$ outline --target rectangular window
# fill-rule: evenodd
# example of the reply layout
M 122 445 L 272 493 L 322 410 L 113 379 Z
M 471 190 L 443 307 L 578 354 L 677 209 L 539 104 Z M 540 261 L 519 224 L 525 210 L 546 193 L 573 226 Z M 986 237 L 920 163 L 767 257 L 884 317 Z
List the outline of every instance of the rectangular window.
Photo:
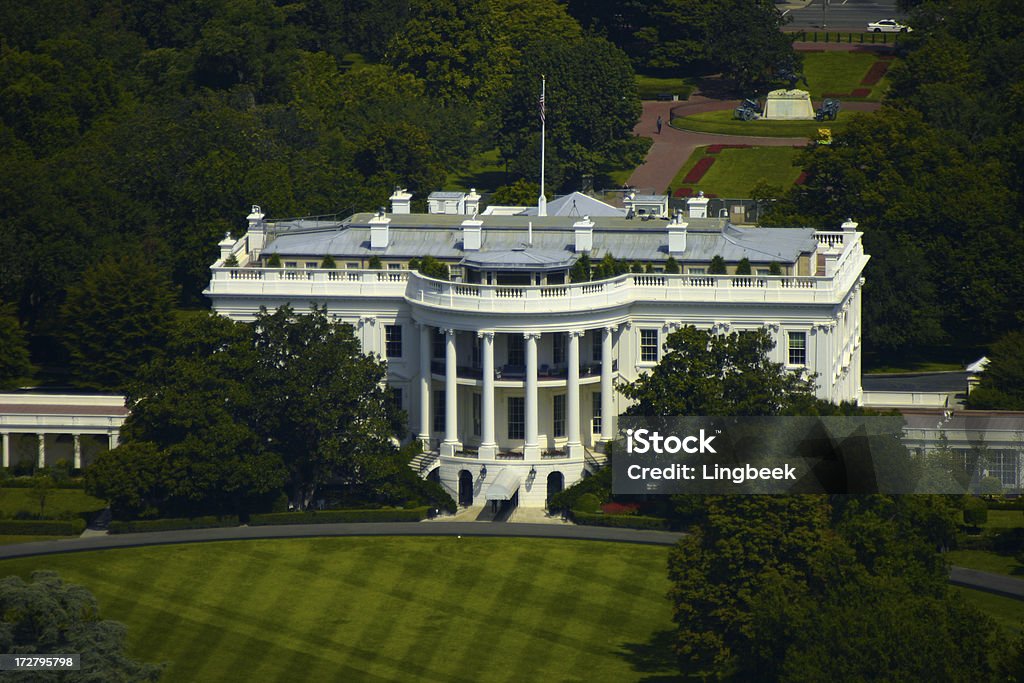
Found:
M 318 268 L 319 264 L 316 262 L 305 262 L 305 267 L 308 269 L 313 269 Z
M 288 268 L 296 268 L 299 264 L 295 261 L 286 261 L 285 263 L 285 267 Z
M 592 395 L 592 413 L 593 417 L 592 422 L 592 432 L 595 434 L 600 434 L 602 430 L 602 417 L 601 394 L 600 392 L 594 392 Z
M 553 395 L 553 435 L 556 437 L 565 437 L 565 432 L 566 400 L 566 395 L 563 394 Z
M 389 263 L 388 266 L 388 270 L 401 270 L 403 266 L 399 263 Z
M 401 388 L 390 388 L 390 396 L 392 404 L 395 409 L 399 411 L 403 409 L 403 392 Z
M 355 270 L 356 269 L 360 269 L 360 264 L 357 262 L 347 262 L 346 264 L 346 268 Z
M 524 397 L 509 397 L 508 402 L 508 415 L 507 426 L 509 439 L 525 439 L 525 416 Z
M 562 333 L 556 333 L 553 337 L 553 364 L 559 365 L 566 363 L 566 335 Z
M 520 334 L 510 334 L 506 336 L 508 343 L 508 365 L 521 367 L 525 365 L 525 342 L 524 337 Z
M 446 409 L 445 394 L 445 390 L 435 390 L 433 394 L 433 432 L 445 432 L 445 413 Z
M 446 343 L 445 334 L 442 333 L 440 329 L 435 328 L 432 342 L 433 354 L 433 359 L 446 359 Z
M 703 275 L 707 274 L 707 267 L 689 267 L 686 272 L 691 275 Z
M 602 361 L 603 338 L 603 331 L 599 330 L 594 333 L 592 341 L 592 362 L 599 363 Z
M 475 370 L 481 368 L 482 364 L 482 339 L 478 337 L 473 339 L 472 348 L 472 366 Z
M 402 326 L 397 324 L 395 325 L 385 325 L 386 345 L 386 357 L 391 358 L 400 358 L 402 355 Z
M 482 396 L 478 393 L 474 393 L 472 396 L 472 425 L 473 435 L 478 437 L 481 435 L 482 411 Z
M 788 361 L 790 365 L 806 365 L 806 332 L 788 332 L 788 333 Z
M 759 276 L 769 276 L 772 274 L 771 273 L 770 269 L 764 268 L 758 268 L 755 273 Z
M 640 360 L 643 362 L 658 362 L 658 329 L 642 329 L 640 332 Z

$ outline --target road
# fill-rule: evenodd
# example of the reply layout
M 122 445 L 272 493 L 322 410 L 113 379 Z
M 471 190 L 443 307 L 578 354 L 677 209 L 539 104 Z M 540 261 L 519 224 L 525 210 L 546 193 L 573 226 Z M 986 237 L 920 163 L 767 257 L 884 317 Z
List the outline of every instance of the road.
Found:
M 828 0 L 827 11 L 823 12 L 822 3 L 827 0 L 812 0 L 808 5 L 783 11 L 793 20 L 786 26 L 787 30 L 800 29 L 822 29 L 824 21 L 828 30 L 866 31 L 866 23 L 888 18 L 905 19 L 907 14 L 897 11 L 896 0 Z

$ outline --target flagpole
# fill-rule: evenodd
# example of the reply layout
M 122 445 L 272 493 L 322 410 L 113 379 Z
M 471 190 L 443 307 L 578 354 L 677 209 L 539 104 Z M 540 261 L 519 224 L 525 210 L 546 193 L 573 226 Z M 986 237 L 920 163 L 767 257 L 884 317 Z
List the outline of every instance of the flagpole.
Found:
M 545 108 L 546 104 L 545 100 L 546 80 L 542 74 L 542 90 L 540 98 L 540 116 L 542 127 L 540 169 L 540 194 L 538 200 L 538 216 L 546 216 L 545 177 L 545 147 L 546 125 Z

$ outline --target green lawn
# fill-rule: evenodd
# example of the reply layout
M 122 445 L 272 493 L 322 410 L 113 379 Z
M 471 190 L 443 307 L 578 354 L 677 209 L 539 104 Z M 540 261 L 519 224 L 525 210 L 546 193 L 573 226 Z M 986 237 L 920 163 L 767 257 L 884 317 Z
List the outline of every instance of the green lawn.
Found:
M 423 680 L 440 681 L 628 681 L 671 671 L 672 658 L 663 636 L 671 626 L 665 547 L 538 539 L 418 538 L 379 537 L 248 541 L 123 549 L 0 562 L 0 575 L 28 575 L 34 569 L 55 569 L 68 581 L 85 585 L 97 596 L 104 616 L 127 624 L 130 654 L 149 661 L 169 661 L 165 681 Z
M 787 147 L 758 147 L 735 149 L 724 149 L 713 155 L 706 154 L 707 147 L 698 147 L 673 179 L 671 185 L 673 191 L 683 187 L 690 187 L 695 193 L 699 190 L 725 198 L 749 198 L 754 186 L 762 179 L 785 190 L 791 187 L 800 174 L 800 169 L 792 165 L 800 150 Z M 682 181 L 700 159 L 706 156 L 714 157 L 715 161 L 699 182 L 686 184 Z
M 88 495 L 80 489 L 52 489 L 46 499 L 44 511 L 46 517 L 58 518 L 69 513 L 76 515 L 81 512 L 99 511 L 106 507 L 106 502 Z M 0 513 L 9 518 L 19 511 L 25 511 L 33 513 L 39 513 L 39 501 L 33 494 L 33 490 L 26 488 L 0 488 Z
M 840 95 L 839 100 L 880 101 L 888 87 L 888 80 L 884 77 L 874 86 L 861 85 L 861 81 L 876 62 L 881 61 L 874 54 L 851 52 L 804 52 L 804 73 L 808 82 L 806 86 L 801 82 L 796 87 L 810 91 L 813 100 L 819 100 L 827 96 Z M 858 88 L 871 88 L 869 96 L 852 98 L 848 95 Z M 894 61 L 890 60 L 890 67 Z
M 1007 635 L 1014 636 L 1024 634 L 1024 602 L 1018 600 L 968 588 L 953 586 L 953 590 L 959 593 L 967 603 L 971 604 L 992 618 L 996 623 Z
M 21 535 L 0 535 L 0 545 L 5 545 L 38 541 L 43 541 L 58 540 L 64 538 L 75 538 L 72 536 L 43 536 Z
M 967 568 L 1019 577 L 1024 576 L 1024 566 L 1017 562 L 1013 556 L 997 554 L 993 552 L 972 550 L 957 550 L 948 552 L 943 556 L 950 564 Z
M 637 73 L 635 77 L 641 99 L 657 99 L 661 94 L 666 93 L 677 96 L 679 100 L 687 100 L 695 86 L 687 79 L 681 78 L 668 78 L 645 75 Z
M 1024 511 L 1020 510 L 988 510 L 988 519 L 984 527 L 987 529 L 1000 529 L 1024 527 Z
M 733 118 L 733 110 L 700 113 L 671 120 L 672 125 L 677 128 L 702 132 L 735 135 L 770 137 L 794 137 L 813 138 L 820 128 L 830 128 L 835 134 L 844 130 L 853 114 L 847 111 L 840 111 L 836 121 L 793 121 L 767 120 L 741 121 Z
M 474 188 L 481 192 L 486 191 L 492 191 L 505 184 L 505 165 L 499 154 L 499 150 L 496 148 L 475 156 L 464 171 L 449 175 L 445 185 L 446 189 L 468 190 Z

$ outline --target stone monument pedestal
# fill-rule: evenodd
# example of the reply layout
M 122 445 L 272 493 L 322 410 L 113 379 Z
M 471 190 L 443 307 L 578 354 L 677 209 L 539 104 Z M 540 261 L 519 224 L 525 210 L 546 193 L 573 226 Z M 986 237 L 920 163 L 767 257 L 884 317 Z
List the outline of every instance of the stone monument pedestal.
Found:
M 815 115 L 809 92 L 802 90 L 789 90 L 781 89 L 768 92 L 762 118 L 770 120 L 813 120 Z

